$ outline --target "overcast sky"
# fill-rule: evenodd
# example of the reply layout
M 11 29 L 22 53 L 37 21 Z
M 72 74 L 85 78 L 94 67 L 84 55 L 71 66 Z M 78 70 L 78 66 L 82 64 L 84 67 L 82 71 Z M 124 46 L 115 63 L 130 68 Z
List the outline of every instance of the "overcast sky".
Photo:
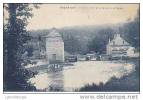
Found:
M 40 6 L 40 9 L 34 9 L 33 12 L 34 16 L 29 20 L 29 24 L 27 28 L 28 30 L 47 29 L 54 27 L 59 28 L 70 26 L 75 26 L 90 25 L 94 25 L 111 24 L 115 24 L 125 22 L 131 20 L 133 20 L 137 13 L 138 8 L 139 10 L 139 5 L 137 4 L 44 4 Z

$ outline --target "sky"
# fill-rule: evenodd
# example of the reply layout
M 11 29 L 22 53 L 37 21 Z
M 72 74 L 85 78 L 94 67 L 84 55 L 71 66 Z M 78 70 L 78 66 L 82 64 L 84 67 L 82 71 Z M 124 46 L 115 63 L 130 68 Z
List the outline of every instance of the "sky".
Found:
M 27 27 L 28 30 L 48 29 L 53 28 L 53 27 L 58 28 L 74 26 L 93 25 L 113 24 L 115 24 L 122 23 L 133 20 L 137 14 L 138 8 L 139 10 L 139 5 L 137 4 L 42 4 L 39 9 L 33 9 L 33 13 L 34 15 L 30 20 L 29 18 L 29 23 Z

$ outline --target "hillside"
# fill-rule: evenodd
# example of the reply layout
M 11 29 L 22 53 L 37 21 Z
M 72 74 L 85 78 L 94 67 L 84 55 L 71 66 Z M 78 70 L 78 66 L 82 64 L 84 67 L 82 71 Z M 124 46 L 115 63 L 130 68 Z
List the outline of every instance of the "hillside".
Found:
M 101 53 L 105 53 L 106 48 L 106 44 L 108 43 L 109 38 L 112 39 L 115 33 L 120 33 L 123 38 L 128 41 L 131 45 L 135 47 L 139 50 L 139 21 L 137 20 L 133 20 L 135 21 L 132 21 L 125 23 L 113 25 L 109 25 L 95 26 L 80 26 L 66 27 L 58 29 L 57 30 L 62 36 L 64 41 L 65 47 L 65 51 L 69 52 L 70 53 L 82 53 L 82 54 L 86 53 L 90 51 L 95 51 Z M 41 36 L 42 36 L 49 33 L 51 31 L 47 29 L 44 30 L 42 30 L 30 31 L 29 34 L 34 37 Z

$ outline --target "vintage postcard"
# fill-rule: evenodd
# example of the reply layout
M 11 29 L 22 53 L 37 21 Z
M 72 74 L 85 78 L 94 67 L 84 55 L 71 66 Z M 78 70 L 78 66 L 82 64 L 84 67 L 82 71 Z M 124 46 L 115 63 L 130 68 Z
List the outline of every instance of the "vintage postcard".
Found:
M 65 4 L 49 4 L 45 3 L 41 4 L 28 3 L 30 4 L 22 3 L 3 3 L 3 20 L 4 18 L 3 27 L 3 43 L 4 41 L 3 50 L 3 64 L 4 62 L 3 71 L 3 92 L 42 92 L 46 93 L 55 92 L 65 93 L 70 92 L 74 93 L 91 92 L 95 93 L 98 92 L 140 92 L 140 4 L 138 3 L 119 4 L 115 3 L 107 4 L 95 4 L 97 3 L 89 4 Z

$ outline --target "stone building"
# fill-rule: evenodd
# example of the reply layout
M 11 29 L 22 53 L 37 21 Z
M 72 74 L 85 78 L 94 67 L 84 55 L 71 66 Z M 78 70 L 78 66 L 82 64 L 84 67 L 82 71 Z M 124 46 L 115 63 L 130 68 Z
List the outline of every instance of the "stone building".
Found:
M 64 43 L 60 34 L 61 33 L 58 33 L 56 29 L 52 29 L 52 30 L 49 34 L 45 36 L 46 40 L 46 58 L 49 62 L 50 63 L 59 63 L 64 62 Z
M 109 43 L 106 45 L 106 54 L 112 56 L 113 57 L 128 56 L 135 54 L 134 53 L 134 49 L 136 48 L 133 47 L 126 41 L 119 35 L 121 34 L 115 34 L 113 40 L 111 40 L 111 42 L 109 38 Z

